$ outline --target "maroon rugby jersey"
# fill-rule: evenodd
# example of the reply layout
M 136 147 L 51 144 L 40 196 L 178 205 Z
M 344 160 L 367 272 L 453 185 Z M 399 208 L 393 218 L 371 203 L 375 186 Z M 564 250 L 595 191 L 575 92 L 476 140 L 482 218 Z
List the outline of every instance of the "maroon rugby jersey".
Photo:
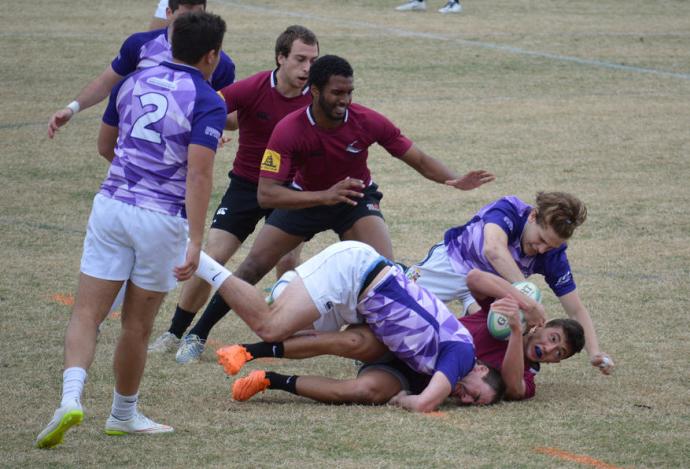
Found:
M 399 157 L 406 153 L 413 144 L 395 125 L 382 115 L 366 107 L 356 104 L 351 104 L 346 112 L 343 124 L 334 129 L 322 129 L 317 126 L 309 107 L 296 111 L 285 117 L 275 128 L 267 145 L 261 167 L 260 177 L 264 177 L 284 181 L 288 180 L 292 171 L 297 168 L 294 182 L 303 189 L 309 191 L 326 190 L 347 176 L 360 179 L 367 185 L 372 181 L 367 164 L 368 149 L 372 144 L 377 143 L 382 146 L 393 156 Z
M 487 318 L 489 309 L 493 299 L 486 301 L 478 302 L 482 309 L 477 312 L 459 319 L 472 336 L 475 346 L 476 356 L 485 363 L 495 368 L 500 370 L 507 350 L 508 341 L 497 340 L 490 335 L 487 325 Z M 532 363 L 525 359 L 523 379 L 525 384 L 525 394 L 523 399 L 527 399 L 534 396 L 536 391 L 536 385 L 534 379 L 535 375 L 539 370 L 539 364 Z
M 223 88 L 220 92 L 225 99 L 228 114 L 234 111 L 238 111 L 239 135 L 239 145 L 233 165 L 233 173 L 252 182 L 258 183 L 259 173 L 259 168 L 266 145 L 276 124 L 286 115 L 311 103 L 311 95 L 306 87 L 300 96 L 288 98 L 280 94 L 276 89 L 277 79 L 277 70 L 261 72 Z

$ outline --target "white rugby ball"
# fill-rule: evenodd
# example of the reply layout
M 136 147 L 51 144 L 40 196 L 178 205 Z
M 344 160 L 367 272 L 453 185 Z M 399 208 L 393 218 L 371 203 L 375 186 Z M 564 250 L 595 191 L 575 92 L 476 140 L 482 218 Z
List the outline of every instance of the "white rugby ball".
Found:
M 508 340 L 511 332 L 507 317 L 497 312 L 490 310 L 487 317 L 487 327 L 491 335 L 498 340 Z M 523 281 L 519 282 L 515 282 L 513 286 L 522 293 L 540 303 L 541 303 L 542 295 L 540 290 L 534 283 L 527 281 Z M 526 322 L 524 318 L 524 314 L 520 309 L 519 314 L 523 332 L 523 334 L 526 328 Z

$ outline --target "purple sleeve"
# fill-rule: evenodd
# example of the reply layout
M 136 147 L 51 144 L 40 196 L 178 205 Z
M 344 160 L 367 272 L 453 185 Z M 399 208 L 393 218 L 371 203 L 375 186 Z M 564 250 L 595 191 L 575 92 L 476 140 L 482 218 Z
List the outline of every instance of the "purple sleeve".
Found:
M 120 49 L 118 56 L 111 62 L 111 66 L 115 72 L 121 76 L 125 76 L 136 70 L 139 60 L 140 49 L 145 41 L 143 34 L 138 33 L 130 36 L 125 40 Z
M 199 95 L 196 102 L 193 116 L 190 143 L 204 146 L 216 152 L 226 121 L 226 112 L 225 105 L 219 96 L 205 84 L 206 90 L 199 90 Z
M 235 65 L 229 56 L 221 51 L 220 60 L 211 78 L 211 85 L 213 89 L 218 91 L 234 82 L 235 78 Z
M 544 256 L 543 274 L 547 283 L 557 297 L 563 296 L 575 290 L 576 286 L 570 267 L 566 252 L 566 246 L 564 245 L 557 249 L 547 252 Z
M 515 206 L 505 199 L 501 199 L 495 203 L 493 207 L 486 211 L 481 217 L 484 223 L 485 224 L 490 223 L 498 225 L 506 234 L 510 243 L 514 241 L 521 233 L 523 224 L 519 214 Z
M 106 124 L 114 127 L 118 127 L 119 123 L 119 114 L 117 110 L 117 99 L 119 91 L 126 78 L 115 85 L 111 91 L 109 101 L 102 118 L 102 122 Z
M 475 351 L 472 344 L 458 341 L 449 341 L 441 343 L 438 358 L 435 367 L 435 371 L 439 371 L 445 375 L 451 384 L 451 387 L 454 388 L 458 380 L 466 376 L 473 368 L 475 364 Z

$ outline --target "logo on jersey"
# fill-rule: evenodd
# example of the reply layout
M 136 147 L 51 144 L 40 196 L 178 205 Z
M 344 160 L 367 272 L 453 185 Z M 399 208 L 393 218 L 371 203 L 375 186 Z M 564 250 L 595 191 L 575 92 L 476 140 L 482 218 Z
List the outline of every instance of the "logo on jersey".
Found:
M 368 205 L 367 203 L 367 208 L 369 211 L 373 211 L 380 212 L 380 208 L 378 203 L 369 203 Z
M 513 222 L 507 216 L 503 218 L 504 223 L 505 223 L 509 230 L 510 231 L 514 230 L 513 229 Z
M 280 154 L 270 149 L 266 149 L 263 155 L 260 170 L 274 173 L 278 173 L 280 170 L 281 158 Z
M 356 147 L 356 145 L 358 142 L 358 140 L 355 140 L 355 141 L 346 146 L 346 151 L 350 153 L 356 154 L 362 151 L 362 149 Z
M 177 84 L 171 81 L 167 80 L 157 77 L 150 77 L 145 81 L 149 84 L 153 85 L 170 90 L 177 90 Z
M 227 207 L 221 207 L 217 210 L 216 215 L 220 215 L 223 216 L 227 214 Z
M 560 277 L 559 277 L 557 281 L 555 282 L 554 287 L 558 287 L 566 284 L 570 282 L 572 278 L 572 274 L 569 270 L 567 273 Z
M 214 128 L 209 126 L 207 126 L 204 133 L 208 136 L 212 137 L 219 140 L 221 137 L 221 132 Z
M 417 282 L 421 275 L 421 273 L 420 269 L 416 266 L 413 266 L 409 268 L 405 274 L 409 280 L 414 281 L 412 282 Z
M 327 310 L 330 311 L 334 309 L 334 306 L 332 302 L 331 301 L 327 301 L 325 305 Z

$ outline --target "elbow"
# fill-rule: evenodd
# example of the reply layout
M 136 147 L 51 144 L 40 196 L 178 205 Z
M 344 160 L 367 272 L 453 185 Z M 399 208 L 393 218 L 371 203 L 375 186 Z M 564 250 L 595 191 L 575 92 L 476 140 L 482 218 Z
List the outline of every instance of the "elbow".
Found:
M 495 246 L 491 244 L 485 243 L 483 249 L 483 253 L 485 257 L 492 265 L 500 258 L 499 249 Z
M 259 185 L 257 193 L 257 201 L 259 205 L 262 209 L 275 208 L 274 202 L 272 196 L 271 198 L 270 190 L 267 190 Z

